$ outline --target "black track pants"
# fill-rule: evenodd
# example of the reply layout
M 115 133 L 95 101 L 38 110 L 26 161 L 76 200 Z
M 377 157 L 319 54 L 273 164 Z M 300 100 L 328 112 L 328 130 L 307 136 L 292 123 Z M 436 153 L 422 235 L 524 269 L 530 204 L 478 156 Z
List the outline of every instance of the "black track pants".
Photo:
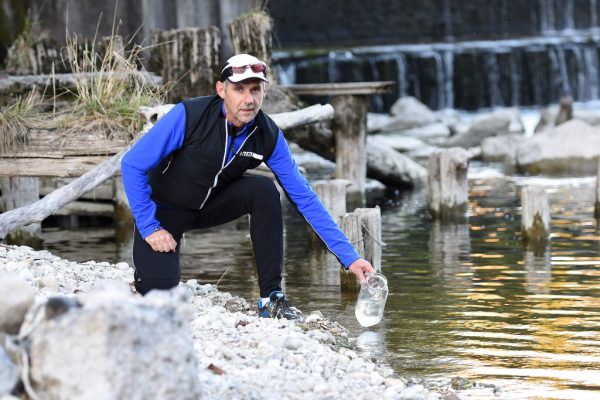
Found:
M 133 260 L 135 271 L 135 286 L 138 293 L 145 294 L 152 289 L 168 289 L 178 285 L 180 278 L 180 268 L 179 257 L 181 236 L 184 232 L 193 229 L 214 227 L 234 220 L 246 214 L 250 214 L 250 232 L 256 261 L 261 297 L 267 297 L 272 291 L 281 290 L 281 276 L 283 257 L 283 229 L 282 212 L 279 194 L 273 182 L 269 178 L 257 176 L 243 176 L 213 194 L 202 210 L 157 207 L 156 216 L 162 227 L 171 233 L 177 242 L 177 251 L 168 253 L 155 252 L 141 236 L 136 227 L 134 235 Z

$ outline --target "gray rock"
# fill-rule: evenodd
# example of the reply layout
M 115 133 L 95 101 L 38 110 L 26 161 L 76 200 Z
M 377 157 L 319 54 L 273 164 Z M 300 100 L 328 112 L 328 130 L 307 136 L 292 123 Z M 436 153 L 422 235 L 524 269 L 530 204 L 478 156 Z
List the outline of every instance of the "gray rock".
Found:
M 417 138 L 412 137 L 401 134 L 391 134 L 387 135 L 372 135 L 371 137 L 379 143 L 386 144 L 390 147 L 397 151 L 403 152 L 415 150 L 416 149 L 425 146 L 425 143 L 421 140 Z
M 19 371 L 17 367 L 10 358 L 4 348 L 0 345 L 0 396 L 6 396 L 10 394 L 17 384 L 19 380 Z
M 189 323 L 179 312 L 181 297 L 177 289 L 170 292 L 171 300 L 168 304 L 162 296 L 154 300 L 125 294 L 120 290 L 88 293 L 80 298 L 82 307 L 66 307 L 64 311 L 40 322 L 33 330 L 30 337 L 31 380 L 35 391 L 41 398 L 116 399 L 142 399 L 153 398 L 176 399 L 198 399 L 200 394 L 197 366 Z
M 513 133 L 505 135 L 486 138 L 483 140 L 481 145 L 482 151 L 482 158 L 486 161 L 501 161 L 506 160 L 514 164 L 516 161 L 517 155 L 517 151 L 521 143 L 526 139 L 522 134 Z
M 14 335 L 18 333 L 28 309 L 32 305 L 37 291 L 29 285 L 25 280 L 12 274 L 0 274 L 0 307 L 0 332 L 3 332 Z
M 505 134 L 508 132 L 511 122 L 511 116 L 506 112 L 501 111 L 482 115 L 474 119 L 467 131 L 452 137 L 447 141 L 446 146 L 449 147 L 460 147 L 467 148 L 477 146 L 479 146 L 484 138 Z
M 392 106 L 390 110 L 390 114 L 395 117 L 400 117 L 404 120 L 407 127 L 413 127 L 431 124 L 437 121 L 435 113 L 424 104 L 414 97 L 409 96 L 398 99 Z
M 385 143 L 379 142 L 376 138 L 368 137 L 367 142 L 368 175 L 389 186 L 414 186 L 424 181 L 427 176 L 427 172 L 425 168 L 406 156 L 392 149 Z
M 552 129 L 537 134 L 523 141 L 517 152 L 517 164 L 519 169 L 534 174 L 542 173 L 553 175 L 588 175 L 596 173 L 597 165 L 596 159 L 600 154 L 600 129 L 578 120 L 572 119 Z

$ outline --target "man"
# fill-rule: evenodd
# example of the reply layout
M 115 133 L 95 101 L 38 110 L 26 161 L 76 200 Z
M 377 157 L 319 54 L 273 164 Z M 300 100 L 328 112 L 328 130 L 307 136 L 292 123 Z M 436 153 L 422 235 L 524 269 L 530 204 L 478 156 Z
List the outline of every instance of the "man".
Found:
M 283 262 L 283 225 L 281 204 L 276 186 L 269 178 L 243 175 L 248 169 L 255 168 L 264 161 L 272 171 L 294 205 L 341 263 L 362 281 L 365 273 L 374 272 L 370 263 L 362 259 L 332 219 L 296 166 L 283 134 L 272 120 L 260 110 L 267 89 L 266 64 L 253 56 L 240 54 L 230 58 L 223 67 L 220 81 L 216 83 L 217 96 L 191 98 L 178 104 L 129 150 L 122 160 L 123 182 L 136 223 L 133 251 L 136 290 L 143 295 L 152 289 L 167 289 L 178 285 L 180 277 L 179 254 L 181 237 L 186 230 L 217 226 L 250 213 L 250 229 L 258 275 L 261 298 L 258 303 L 260 316 L 297 320 L 301 318 L 299 312 L 289 304 L 281 290 L 281 274 Z

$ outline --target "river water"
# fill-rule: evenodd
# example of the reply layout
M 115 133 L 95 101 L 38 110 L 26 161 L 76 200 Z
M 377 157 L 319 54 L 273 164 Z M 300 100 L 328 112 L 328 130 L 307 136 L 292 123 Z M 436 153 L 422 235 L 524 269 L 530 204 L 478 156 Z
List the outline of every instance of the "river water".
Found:
M 382 272 L 387 276 L 390 290 L 383 321 L 374 327 L 361 328 L 354 316 L 355 294 L 340 293 L 338 272 L 333 260 L 311 241 L 303 220 L 287 204 L 285 208 L 286 230 L 286 258 L 284 287 L 292 302 L 305 312 L 318 310 L 349 328 L 362 353 L 392 367 L 397 374 L 434 386 L 443 384 L 451 377 L 466 378 L 476 386 L 461 393 L 461 398 L 544 399 L 600 399 L 600 236 L 594 216 L 594 178 L 560 179 L 513 177 L 473 164 L 470 169 L 469 190 L 470 207 L 468 223 L 446 226 L 430 221 L 426 210 L 425 191 L 421 189 L 369 199 L 381 206 L 384 248 Z M 218 283 L 220 289 L 253 301 L 259 297 L 247 219 L 243 218 L 233 223 L 205 232 L 193 231 L 186 235 L 182 259 L 184 279 L 195 278 L 204 283 Z M 70 231 L 45 229 L 45 247 L 60 256 L 76 260 L 130 261 L 130 244 L 116 244 L 114 230 L 109 227 Z M 542 184 L 548 189 L 552 219 L 552 241 L 547 250 L 535 253 L 521 247 L 519 191 L 528 184 Z

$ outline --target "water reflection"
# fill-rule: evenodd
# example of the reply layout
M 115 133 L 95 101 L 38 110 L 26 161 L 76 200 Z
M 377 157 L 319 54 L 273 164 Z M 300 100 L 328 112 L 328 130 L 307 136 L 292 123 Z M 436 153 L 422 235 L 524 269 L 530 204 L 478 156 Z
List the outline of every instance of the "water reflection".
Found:
M 526 248 L 524 252 L 525 284 L 526 291 L 533 294 L 546 294 L 550 292 L 550 285 L 552 278 L 551 251 L 551 246 L 548 242 L 546 246 L 541 253 L 539 250 L 535 249 Z

